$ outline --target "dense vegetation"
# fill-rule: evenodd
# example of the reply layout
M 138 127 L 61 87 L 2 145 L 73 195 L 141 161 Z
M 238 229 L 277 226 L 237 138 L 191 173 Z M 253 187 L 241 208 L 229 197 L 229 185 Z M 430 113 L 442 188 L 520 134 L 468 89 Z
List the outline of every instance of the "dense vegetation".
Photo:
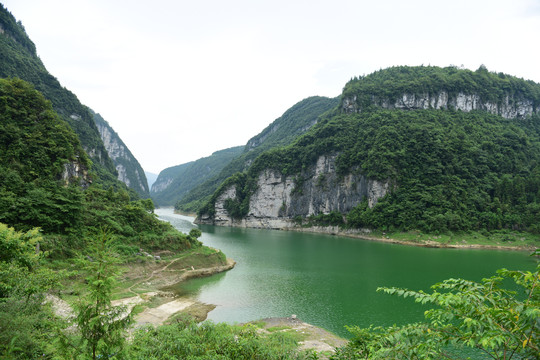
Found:
M 538 233 L 540 219 L 540 119 L 538 115 L 523 119 L 507 119 L 481 111 L 465 112 L 450 110 L 390 110 L 374 107 L 357 114 L 339 114 L 326 117 L 290 146 L 265 152 L 256 159 L 248 171 L 227 181 L 227 185 L 234 183 L 240 196 L 228 205 L 235 217 L 243 217 L 249 209 L 249 196 L 257 188 L 253 185 L 259 173 L 265 169 L 273 169 L 296 179 L 297 187 L 301 187 L 304 173 L 322 154 L 338 154 L 336 165 L 338 175 L 361 173 L 370 178 L 390 182 L 392 191 L 371 209 L 365 201 L 346 215 L 346 222 L 341 221 L 341 226 L 401 230 L 417 229 L 428 232 L 464 231 L 475 230 L 489 231 L 504 228 Z M 480 70 L 475 73 L 463 70 L 429 68 L 405 71 L 400 68 L 389 69 L 389 75 L 383 72 L 374 74 L 375 78 L 386 78 L 397 72 L 404 75 L 397 77 L 396 82 L 411 83 L 417 73 L 426 72 L 442 76 L 453 71 L 473 79 L 491 79 L 496 82 L 502 76 Z M 508 82 L 528 91 L 522 95 L 534 97 L 540 86 L 505 75 Z M 218 195 L 219 190 L 200 213 L 212 214 L 213 204 Z M 350 82 L 345 92 L 359 90 L 362 80 Z
M 245 171 L 260 154 L 270 149 L 288 145 L 301 135 L 311 128 L 318 120 L 321 116 L 335 108 L 339 102 L 339 98 L 330 98 L 316 96 L 305 99 L 299 102 L 285 112 L 281 117 L 277 119 L 260 133 L 248 141 L 241 155 L 231 160 L 223 169 L 220 173 L 195 187 L 176 203 L 175 209 L 190 212 L 196 212 L 210 199 L 212 195 L 227 178 L 238 172 Z
M 18 77 L 30 83 L 47 98 L 51 101 L 55 110 L 72 128 L 78 135 L 84 149 L 88 151 L 93 150 L 95 154 L 92 158 L 97 169 L 102 166 L 104 171 L 115 173 L 114 166 L 105 149 L 91 115 L 87 108 L 81 104 L 73 93 L 61 86 L 57 79 L 48 72 L 36 53 L 35 45 L 29 38 L 20 22 L 16 22 L 14 17 L 0 4 L 0 26 L 6 29 L 6 33 L 0 36 L 0 77 Z
M 164 246 L 180 249 L 189 247 L 189 239 L 177 232 L 168 224 L 161 222 L 152 214 L 153 204 L 150 199 L 131 201 L 129 192 L 124 187 L 104 189 L 102 183 L 92 171 L 92 164 L 83 150 L 75 133 L 53 110 L 51 104 L 29 84 L 19 79 L 0 79 L 0 182 L 0 221 L 21 230 L 28 230 L 39 226 L 47 236 L 43 245 L 45 249 L 53 250 L 59 255 L 68 255 L 75 249 L 84 248 L 83 235 L 94 232 L 104 225 L 128 243 L 144 245 L 150 248 Z M 69 163 L 79 167 L 81 171 L 66 179 L 62 177 Z
M 22 79 L 30 83 L 52 103 L 53 108 L 62 119 L 67 122 L 77 135 L 83 147 L 93 162 L 93 168 L 99 179 L 106 187 L 113 186 L 117 188 L 122 186 L 117 179 L 117 173 L 114 164 L 105 148 L 89 108 L 80 103 L 75 94 L 63 87 L 56 78 L 49 73 L 37 54 L 35 46 L 26 33 L 21 21 L 17 22 L 13 15 L 0 3 L 0 29 L 4 30 L 0 35 L 0 78 L 15 77 Z
M 202 183 L 206 180 L 215 176 L 233 159 L 240 155 L 244 146 L 240 146 L 214 152 L 212 155 L 192 162 L 165 169 L 159 175 L 156 181 L 154 189 L 160 188 L 164 185 L 168 183 L 164 189 L 156 190 L 152 192 L 152 198 L 157 206 L 174 206 L 176 202 L 197 185 Z
M 506 96 L 513 98 L 526 98 L 532 100 L 536 108 L 540 105 L 540 90 L 538 84 L 501 73 L 490 73 L 483 65 L 475 72 L 465 69 L 460 69 L 452 66 L 444 68 L 432 66 L 397 66 L 374 72 L 368 75 L 354 78 L 346 84 L 342 94 L 342 99 L 356 97 L 356 104 L 363 109 L 376 105 L 378 100 L 387 99 L 394 102 L 404 94 L 413 94 L 420 95 L 424 94 L 435 95 L 442 91 L 447 92 L 451 98 L 459 93 L 477 94 L 482 102 L 491 102 L 497 104 L 503 102 Z

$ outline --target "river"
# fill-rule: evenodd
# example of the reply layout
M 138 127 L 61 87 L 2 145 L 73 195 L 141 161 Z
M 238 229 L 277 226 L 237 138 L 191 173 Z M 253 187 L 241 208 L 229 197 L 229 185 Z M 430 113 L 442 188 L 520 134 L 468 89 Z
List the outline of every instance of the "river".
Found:
M 415 247 L 334 236 L 286 231 L 200 226 L 202 233 L 200 240 L 208 246 L 220 249 L 238 263 L 233 270 L 207 278 L 195 279 L 182 284 L 183 291 L 198 298 L 202 302 L 216 305 L 216 309 L 209 313 L 209 319 L 217 322 L 240 323 L 270 317 L 285 317 L 295 314 L 301 320 L 326 329 L 345 337 L 349 335 L 344 326 L 351 325 L 367 327 L 371 324 L 383 326 L 408 323 L 423 320 L 424 308 L 413 301 L 376 292 L 377 287 L 404 287 L 416 290 L 422 289 L 428 291 L 431 285 L 448 278 L 457 277 L 478 281 L 493 274 L 500 268 L 534 270 L 537 262 L 525 252 L 469 249 L 444 249 Z M 175 214 L 172 209 L 157 209 L 156 214 L 163 220 L 168 221 L 183 233 L 198 226 L 192 223 L 193 218 Z

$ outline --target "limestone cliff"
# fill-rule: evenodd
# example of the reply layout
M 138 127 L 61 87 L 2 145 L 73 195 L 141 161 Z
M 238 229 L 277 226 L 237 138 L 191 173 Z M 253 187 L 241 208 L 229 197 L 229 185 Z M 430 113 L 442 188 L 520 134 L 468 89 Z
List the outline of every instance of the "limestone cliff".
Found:
M 514 96 L 508 93 L 503 96 L 501 101 L 483 101 L 480 95 L 473 93 L 466 93 L 460 92 L 454 95 L 450 94 L 443 90 L 435 94 L 425 93 L 418 94 L 410 93 L 404 93 L 395 100 L 385 97 L 371 96 L 371 104 L 387 109 L 402 109 L 406 110 L 421 109 L 450 109 L 468 112 L 475 110 L 480 110 L 501 116 L 508 119 L 527 117 L 539 112 L 540 108 L 535 108 L 533 99 L 526 98 L 522 96 Z M 359 105 L 357 96 L 351 96 L 342 98 L 342 111 L 349 113 L 360 112 L 364 109 L 360 103 Z
M 278 229 L 294 227 L 294 218 L 298 216 L 306 216 L 329 213 L 335 211 L 347 213 L 366 198 L 370 207 L 374 206 L 379 199 L 386 195 L 390 187 L 389 182 L 383 182 L 366 178 L 363 174 L 352 173 L 342 177 L 337 176 L 335 165 L 337 154 L 319 156 L 317 163 L 299 176 L 284 176 L 278 171 L 267 169 L 259 174 L 256 186 L 257 190 L 251 195 L 249 202 L 249 212 L 243 220 L 233 220 L 226 209 L 226 199 L 236 199 L 236 185 L 229 186 L 216 198 L 214 216 L 202 216 L 197 220 L 201 223 L 206 223 L 223 226 L 235 226 Z
M 81 187 L 86 188 L 92 183 L 91 179 L 88 174 L 88 168 L 77 159 L 68 162 L 64 164 L 64 168 L 60 176 L 65 185 L 69 185 L 73 183 L 78 183 Z
M 146 176 L 143 169 L 119 136 L 101 116 L 95 112 L 91 111 L 94 117 L 95 122 L 104 145 L 115 166 L 118 176 L 118 180 L 122 181 L 130 188 L 137 192 L 142 198 L 149 198 L 149 191 Z

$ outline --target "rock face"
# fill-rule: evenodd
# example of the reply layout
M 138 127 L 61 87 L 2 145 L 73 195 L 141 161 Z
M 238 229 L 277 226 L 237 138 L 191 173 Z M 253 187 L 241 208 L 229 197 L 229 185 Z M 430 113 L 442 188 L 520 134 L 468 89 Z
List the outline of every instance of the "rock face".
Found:
M 149 191 L 146 176 L 143 169 L 127 147 L 123 142 L 118 135 L 100 115 L 93 112 L 92 113 L 101 138 L 106 149 L 116 168 L 118 179 L 123 182 L 130 188 L 137 192 L 142 198 L 149 198 Z
M 524 98 L 516 97 L 506 94 L 501 102 L 496 102 L 482 101 L 481 97 L 477 94 L 468 94 L 460 92 L 455 95 L 450 95 L 445 91 L 441 91 L 436 94 L 422 93 L 424 94 L 411 94 L 405 93 L 396 100 L 371 96 L 372 103 L 386 109 L 427 109 L 431 108 L 436 109 L 453 109 L 468 112 L 475 110 L 481 110 L 504 117 L 508 119 L 523 118 L 534 114 L 539 113 L 540 109 L 535 108 L 533 100 Z M 342 111 L 349 113 L 360 112 L 364 109 L 358 104 L 356 95 L 342 99 Z
M 215 201 L 215 217 L 202 216 L 197 220 L 201 223 L 207 223 L 222 226 L 233 226 L 282 229 L 295 226 L 293 219 L 297 216 L 306 216 L 335 211 L 346 213 L 367 198 L 370 208 L 389 191 L 389 183 L 368 179 L 360 174 L 349 174 L 339 179 L 335 167 L 336 155 L 320 156 L 315 166 L 303 173 L 300 180 L 291 176 L 285 177 L 280 172 L 272 170 L 265 170 L 259 174 L 256 191 L 250 198 L 248 215 L 242 220 L 232 220 L 225 208 L 225 200 L 236 198 L 236 190 L 235 186 L 228 187 Z
M 69 185 L 77 181 L 81 187 L 86 188 L 90 185 L 91 181 L 90 177 L 88 175 L 88 169 L 82 164 L 76 160 L 75 161 L 71 161 L 64 164 L 64 169 L 60 177 L 62 181 L 63 181 L 65 185 Z
M 167 178 L 161 177 L 153 185 L 151 189 L 151 192 L 154 193 L 158 193 L 168 188 L 173 181 L 175 179 L 171 178 Z

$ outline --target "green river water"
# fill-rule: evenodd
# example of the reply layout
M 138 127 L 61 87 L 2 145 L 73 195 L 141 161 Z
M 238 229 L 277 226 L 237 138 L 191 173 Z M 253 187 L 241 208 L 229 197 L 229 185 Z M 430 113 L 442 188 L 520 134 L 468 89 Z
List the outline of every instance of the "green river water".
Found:
M 425 308 L 411 300 L 391 296 L 375 292 L 378 286 L 392 286 L 428 290 L 431 285 L 448 278 L 457 277 L 478 281 L 493 274 L 499 268 L 534 270 L 537 261 L 525 252 L 487 250 L 422 248 L 325 235 L 272 230 L 247 229 L 207 226 L 199 226 L 203 233 L 201 240 L 205 245 L 220 249 L 238 263 L 233 270 L 207 278 L 195 279 L 182 284 L 182 291 L 196 297 L 202 302 L 216 305 L 216 309 L 209 313 L 209 319 L 217 322 L 240 323 L 270 317 L 285 317 L 296 314 L 301 320 L 326 329 L 345 337 L 349 337 L 345 325 L 355 325 L 366 327 L 371 324 L 384 326 L 422 321 Z M 192 218 L 174 214 L 172 209 L 157 209 L 156 214 L 162 219 L 170 222 L 183 233 L 195 227 Z

